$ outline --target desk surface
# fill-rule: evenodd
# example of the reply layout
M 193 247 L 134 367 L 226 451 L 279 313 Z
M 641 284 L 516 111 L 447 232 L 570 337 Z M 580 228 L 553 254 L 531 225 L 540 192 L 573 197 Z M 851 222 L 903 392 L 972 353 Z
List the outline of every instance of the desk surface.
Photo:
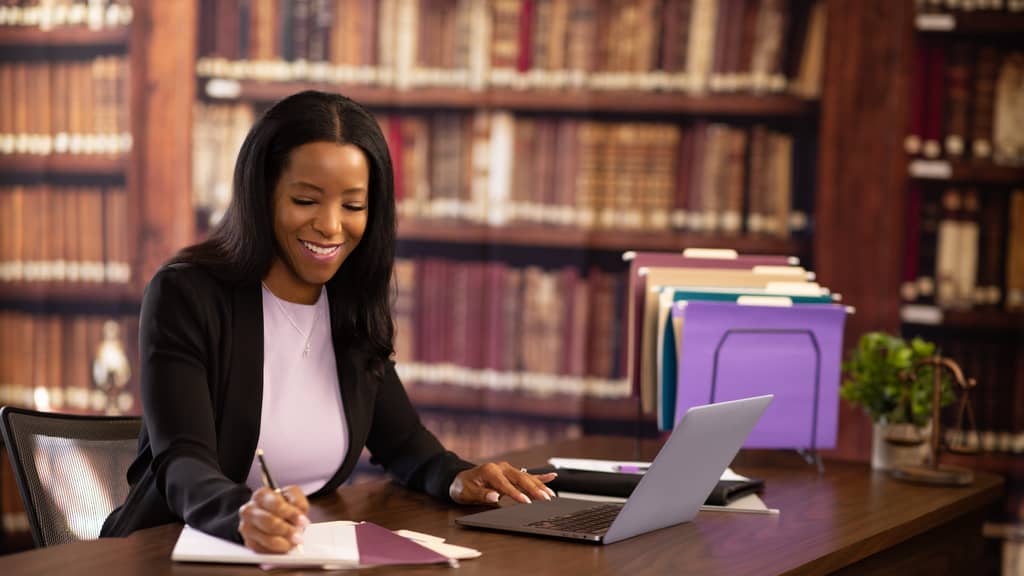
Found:
M 313 522 L 335 519 L 369 520 L 392 529 L 405 528 L 441 536 L 453 543 L 482 550 L 483 557 L 463 562 L 457 573 L 446 567 L 421 567 L 401 571 L 428 574 L 514 574 L 522 576 L 553 573 L 616 574 L 814 574 L 845 570 L 860 573 L 873 572 L 871 562 L 877 556 L 901 549 L 883 561 L 887 571 L 903 565 L 913 574 L 926 567 L 914 555 L 930 558 L 933 565 L 948 567 L 949 553 L 964 563 L 968 549 L 977 551 L 980 531 L 984 508 L 1000 496 L 1003 481 L 997 476 L 980 474 L 972 486 L 959 488 L 919 486 L 897 482 L 857 464 L 828 462 L 823 476 L 791 453 L 752 452 L 741 454 L 732 465 L 739 473 L 766 479 L 765 503 L 782 510 L 780 516 L 703 512 L 693 521 L 606 546 L 466 529 L 455 525 L 455 518 L 478 509 L 452 506 L 384 481 L 342 488 L 337 494 L 314 502 L 310 515 Z M 73 572 L 80 574 L 259 574 L 255 567 L 176 564 L 169 559 L 181 525 L 168 525 L 138 532 L 127 538 L 82 542 L 0 557 L 1 574 L 41 574 Z M 509 454 L 510 463 L 527 466 L 543 465 L 548 455 L 651 459 L 659 444 L 644 441 L 637 456 L 632 439 L 591 437 Z M 959 523 L 967 525 L 965 529 L 948 528 Z

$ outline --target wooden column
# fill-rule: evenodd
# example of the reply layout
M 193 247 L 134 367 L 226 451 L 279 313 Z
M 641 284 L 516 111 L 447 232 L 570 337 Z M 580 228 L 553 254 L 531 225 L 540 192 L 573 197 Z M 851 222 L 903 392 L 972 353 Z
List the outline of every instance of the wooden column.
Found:
M 862 333 L 874 330 L 899 331 L 899 291 L 903 262 L 906 162 L 902 144 L 906 129 L 913 49 L 913 6 L 911 0 L 829 0 L 828 39 L 820 135 L 818 184 L 814 244 L 814 268 L 821 282 L 844 296 L 844 303 L 857 307 L 857 314 L 848 319 L 844 348 L 851 349 Z M 871 424 L 858 408 L 841 406 L 838 447 L 833 457 L 866 459 L 870 452 Z
M 137 217 L 133 238 L 138 239 L 133 275 L 137 287 L 143 287 L 162 263 L 179 249 L 193 240 L 194 220 L 191 195 L 192 109 L 196 94 L 195 66 L 197 7 L 195 0 L 155 1 L 142 0 L 134 3 L 134 21 L 132 43 L 134 98 L 134 173 L 132 187 L 135 203 L 133 212 Z

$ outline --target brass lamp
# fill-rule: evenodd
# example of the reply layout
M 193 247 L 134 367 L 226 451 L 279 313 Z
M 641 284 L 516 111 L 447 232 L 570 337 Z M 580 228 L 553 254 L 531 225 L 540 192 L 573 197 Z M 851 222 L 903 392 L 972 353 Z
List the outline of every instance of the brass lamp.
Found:
M 105 412 L 109 415 L 118 415 L 128 411 L 132 408 L 133 400 L 131 393 L 125 389 L 131 377 L 130 363 L 120 340 L 120 329 L 118 324 L 110 319 L 103 323 L 103 340 L 97 349 L 92 369 L 94 382 L 104 397 Z

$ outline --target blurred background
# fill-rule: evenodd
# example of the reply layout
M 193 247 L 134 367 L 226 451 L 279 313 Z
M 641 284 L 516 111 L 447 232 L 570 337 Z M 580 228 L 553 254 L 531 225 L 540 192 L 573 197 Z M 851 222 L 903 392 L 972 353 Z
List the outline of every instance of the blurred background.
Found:
M 136 327 L 143 288 L 162 262 L 215 227 L 230 201 L 234 158 L 250 125 L 273 101 L 307 88 L 339 92 L 367 106 L 377 116 L 391 149 L 400 219 L 395 301 L 398 370 L 426 425 L 450 448 L 471 460 L 581 434 L 655 435 L 654 415 L 643 413 L 626 374 L 626 251 L 706 247 L 795 256 L 858 311 L 847 323 L 846 346 L 873 329 L 930 339 L 980 382 L 974 399 L 983 453 L 957 462 L 1009 476 L 1009 494 L 995 517 L 1012 520 L 1020 515 L 1024 452 L 1024 4 L 1018 1 L 861 0 L 6 0 L 0 2 L 0 404 L 79 413 L 139 414 Z M 26 522 L 5 455 L 0 466 L 0 511 L 6 552 L 29 545 Z M 858 408 L 843 404 L 836 459 L 868 460 L 872 425 Z M 366 460 L 353 481 L 378 475 Z

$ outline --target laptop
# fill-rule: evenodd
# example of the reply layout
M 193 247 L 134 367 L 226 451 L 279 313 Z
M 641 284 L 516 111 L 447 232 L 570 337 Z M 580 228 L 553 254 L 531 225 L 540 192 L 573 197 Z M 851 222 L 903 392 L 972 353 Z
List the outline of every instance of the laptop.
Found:
M 462 526 L 532 534 L 606 544 L 692 520 L 771 401 L 773 394 L 689 408 L 625 503 L 604 503 L 578 499 L 562 498 L 525 504 L 517 504 L 460 517 L 455 521 Z

